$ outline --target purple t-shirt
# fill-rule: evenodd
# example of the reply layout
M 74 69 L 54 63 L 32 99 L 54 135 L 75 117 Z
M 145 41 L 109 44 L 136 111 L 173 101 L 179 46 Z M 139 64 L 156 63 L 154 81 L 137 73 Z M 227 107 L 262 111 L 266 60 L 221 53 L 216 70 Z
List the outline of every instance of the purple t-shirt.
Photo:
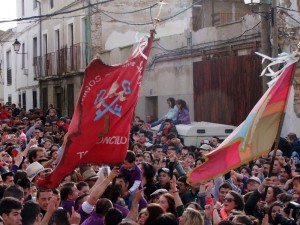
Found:
M 128 189 L 130 189 L 132 186 L 135 180 L 143 181 L 142 180 L 142 172 L 138 166 L 136 164 L 133 169 L 129 170 L 125 169 L 124 166 L 121 166 L 120 171 L 120 173 L 127 175 L 129 178 L 129 185 Z M 141 188 L 141 183 L 140 186 Z
M 94 212 L 81 224 L 82 225 L 103 225 L 104 223 L 104 217 L 103 217 L 99 215 Z
M 73 208 L 75 204 L 74 201 L 66 200 L 61 202 L 61 207 L 65 209 L 65 210 L 71 214 L 72 214 L 72 206 Z
M 91 215 L 87 213 L 82 209 L 82 207 L 81 205 L 77 211 L 80 215 L 81 216 L 80 220 L 80 224 L 81 224 Z
M 129 211 L 128 209 L 124 207 L 117 203 L 113 203 L 113 207 L 120 210 L 122 213 L 123 218 L 124 218 L 128 215 Z

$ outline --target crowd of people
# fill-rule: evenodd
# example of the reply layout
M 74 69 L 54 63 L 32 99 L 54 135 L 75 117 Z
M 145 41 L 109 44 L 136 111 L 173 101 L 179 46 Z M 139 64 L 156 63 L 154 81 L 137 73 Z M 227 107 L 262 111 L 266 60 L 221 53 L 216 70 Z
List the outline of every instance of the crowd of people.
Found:
M 154 224 L 175 225 L 209 225 L 236 224 L 255 225 L 298 224 L 300 215 L 300 165 L 299 161 L 300 141 L 293 132 L 280 140 L 273 166 L 270 170 L 273 152 L 266 154 L 221 176 L 208 181 L 188 185 L 187 174 L 193 169 L 205 162 L 205 156 L 219 146 L 222 140 L 217 137 L 202 141 L 201 146 L 186 146 L 178 134 L 176 124 L 190 124 L 186 101 L 167 98 L 169 110 L 165 116 L 157 121 L 148 123 L 135 116 L 132 122 L 129 149 L 123 162 L 117 165 L 100 165 L 90 164 L 78 166 L 73 173 L 66 175 L 56 189 L 45 189 L 37 185 L 37 180 L 48 175 L 58 163 L 58 152 L 63 144 L 64 136 L 68 130 L 70 119 L 61 117 L 51 104 L 46 112 L 37 109 L 27 112 L 8 103 L 0 107 L 2 125 L 1 123 L 0 169 L 1 176 L 0 195 L 0 224 L 13 225 L 49 224 L 64 225 L 72 224 L 97 225 L 137 224 L 142 225 Z M 159 134 L 155 133 L 150 128 L 160 124 Z

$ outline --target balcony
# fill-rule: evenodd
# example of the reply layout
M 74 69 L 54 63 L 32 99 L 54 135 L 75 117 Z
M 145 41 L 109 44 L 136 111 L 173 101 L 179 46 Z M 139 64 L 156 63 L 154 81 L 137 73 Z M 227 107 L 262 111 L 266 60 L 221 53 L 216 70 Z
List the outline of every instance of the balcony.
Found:
M 66 47 L 56 51 L 57 52 L 48 53 L 42 56 L 34 57 L 33 63 L 35 79 L 41 79 L 54 77 L 61 76 L 67 74 L 79 72 L 84 70 L 87 64 L 88 60 L 88 53 L 86 43 L 79 43 L 74 45 L 69 48 Z

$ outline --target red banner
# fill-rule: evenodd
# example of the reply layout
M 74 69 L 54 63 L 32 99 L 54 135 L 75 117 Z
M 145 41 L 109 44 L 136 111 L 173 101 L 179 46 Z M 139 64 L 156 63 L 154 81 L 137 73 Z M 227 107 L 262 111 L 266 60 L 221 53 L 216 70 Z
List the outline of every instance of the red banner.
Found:
M 123 161 L 128 149 L 130 128 L 138 98 L 144 70 L 146 66 L 147 60 L 153 40 L 152 34 L 149 39 L 143 38 L 132 56 L 123 65 L 111 66 L 105 65 L 100 59 L 96 59 L 91 62 L 86 69 L 84 79 L 71 123 L 67 135 L 65 142 L 65 147 L 61 159 L 53 172 L 47 178 L 38 180 L 38 185 L 47 188 L 57 187 L 65 175 L 69 174 L 78 166 L 82 164 L 93 163 L 103 163 L 108 164 L 119 163 Z

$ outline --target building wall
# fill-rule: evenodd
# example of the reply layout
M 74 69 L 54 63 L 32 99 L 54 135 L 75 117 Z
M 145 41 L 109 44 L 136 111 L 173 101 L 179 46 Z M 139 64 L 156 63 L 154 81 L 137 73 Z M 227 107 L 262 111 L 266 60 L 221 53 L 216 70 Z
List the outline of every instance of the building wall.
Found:
M 190 109 L 190 114 L 193 121 L 194 119 L 194 98 L 193 75 L 193 62 L 201 61 L 207 50 L 228 47 L 228 43 L 223 44 L 222 40 L 234 39 L 259 22 L 259 17 L 247 15 L 248 10 L 245 5 L 237 1 L 220 1 L 214 0 L 214 13 L 228 13 L 232 17 L 232 21 L 227 23 L 212 27 L 211 6 L 212 1 L 202 1 L 202 17 L 197 19 L 205 18 L 205 21 L 202 20 L 202 29 L 193 30 L 193 24 L 195 20 L 193 12 L 194 8 L 189 9 L 177 16 L 158 25 L 153 45 L 148 62 L 148 67 L 145 72 L 138 103 L 136 110 L 136 114 L 145 120 L 147 115 L 150 113 L 156 118 L 160 118 L 167 112 L 168 108 L 165 100 L 169 97 L 180 98 L 186 101 Z M 108 19 L 103 16 L 103 44 L 105 52 L 101 55 L 105 62 L 109 64 L 116 64 L 124 62 L 136 46 L 135 41 L 135 36 L 136 32 L 146 32 L 151 29 L 151 25 L 141 26 L 128 26 L 116 21 L 119 17 L 115 16 L 115 21 Z M 165 18 L 175 14 L 190 6 L 192 1 L 182 1 L 170 4 L 162 8 L 161 18 Z M 247 32 L 248 37 L 243 37 L 243 40 L 235 39 L 232 44 L 245 44 L 259 41 L 259 30 L 254 29 Z M 232 53 L 238 55 L 250 54 L 254 49 L 246 49 L 241 48 Z M 140 22 L 133 19 L 139 15 L 126 14 L 126 22 Z M 124 12 L 133 11 L 138 4 L 124 8 Z M 148 14 L 145 12 L 141 12 L 140 17 L 144 13 L 142 22 L 147 21 Z M 119 1 L 119 9 L 121 12 L 126 2 Z M 208 54 L 209 57 L 222 56 L 218 53 L 214 55 Z M 115 9 L 107 7 L 103 8 L 108 11 L 112 11 Z M 155 16 L 154 11 L 159 9 L 156 6 L 152 11 Z M 243 15 L 243 19 L 233 17 Z M 229 51 L 221 50 L 226 55 Z M 144 2 L 140 2 L 139 8 L 143 3 L 145 8 Z M 150 1 L 147 6 L 154 2 Z M 153 109 L 157 104 L 157 109 Z

